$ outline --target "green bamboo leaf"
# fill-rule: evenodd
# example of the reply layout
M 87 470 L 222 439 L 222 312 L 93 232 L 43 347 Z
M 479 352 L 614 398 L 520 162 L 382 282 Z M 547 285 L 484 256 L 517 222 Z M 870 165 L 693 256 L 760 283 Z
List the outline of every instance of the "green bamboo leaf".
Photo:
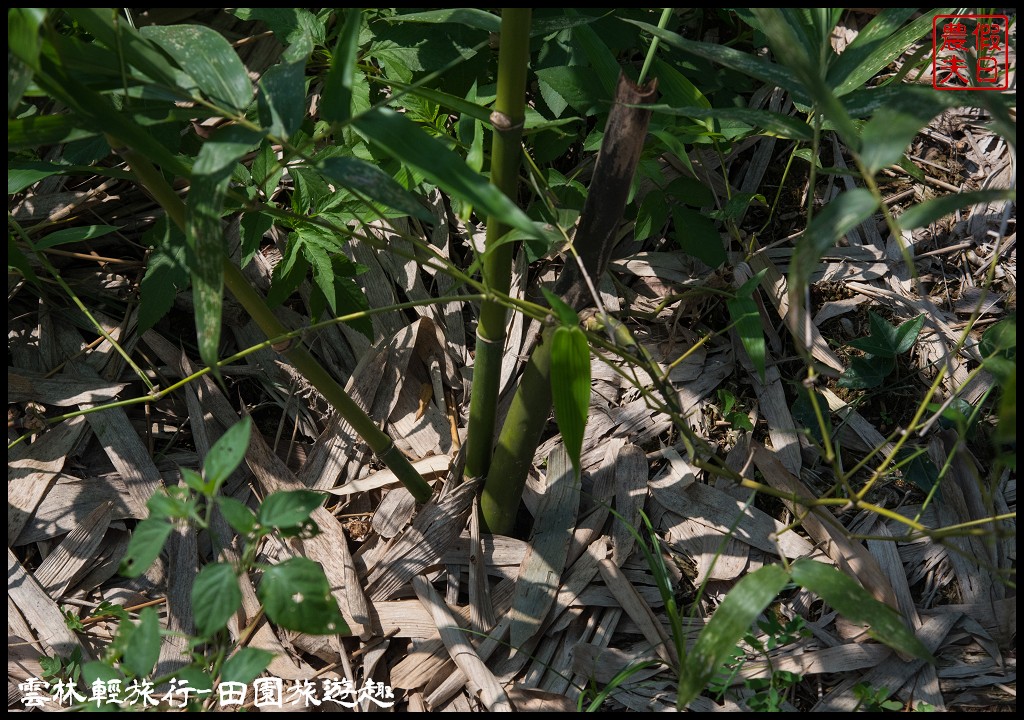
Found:
M 344 22 L 332 55 L 331 62 L 325 81 L 322 102 L 320 107 L 321 117 L 330 122 L 346 123 L 351 118 L 354 81 L 360 29 L 362 25 L 362 14 L 359 8 L 346 8 L 344 16 Z
M 67 228 L 50 233 L 32 244 L 34 249 L 38 251 L 63 244 L 101 237 L 119 229 L 115 227 L 106 225 L 92 225 L 73 228 Z
M 731 589 L 701 633 L 694 646 L 687 655 L 679 676 L 678 697 L 678 707 L 685 707 L 703 690 L 714 674 L 740 641 L 756 619 L 770 604 L 789 581 L 788 573 L 779 565 L 768 565 L 748 574 Z
M 897 29 L 915 10 L 905 8 L 887 8 L 870 22 L 829 68 L 827 84 L 834 88 L 836 96 L 843 96 L 859 88 L 931 30 L 934 17 L 939 14 L 948 14 L 951 9 L 936 9 L 925 13 L 901 29 Z
M 992 203 L 1000 201 L 1015 201 L 1015 192 L 1011 190 L 983 190 L 971 192 L 955 193 L 940 196 L 908 208 L 898 219 L 900 227 L 905 230 L 909 230 L 926 226 L 945 216 L 950 215 L 960 209 L 984 203 Z
M 147 33 L 160 31 L 152 27 L 137 31 L 122 17 L 117 9 L 109 8 L 69 8 L 65 11 L 83 28 L 109 49 L 117 53 L 117 57 L 123 57 L 127 63 L 167 89 L 177 89 L 183 78 L 168 62 L 165 56 L 146 37 Z M 115 66 L 114 71 L 120 74 L 120 70 Z
M 136 577 L 146 571 L 161 553 L 165 542 L 174 527 L 164 518 L 148 518 L 138 523 L 129 542 L 125 556 L 121 563 L 120 573 L 126 577 Z
M 580 320 L 575 310 L 558 296 L 542 287 L 541 290 L 550 306 L 555 312 L 563 326 L 568 327 L 575 327 L 579 325 Z
M 416 198 L 389 175 L 374 165 L 353 157 L 332 157 L 318 162 L 315 169 L 338 184 L 381 204 L 427 222 L 433 222 L 433 216 Z
M 928 650 L 906 626 L 897 612 L 876 599 L 855 581 L 834 567 L 810 560 L 800 559 L 793 563 L 791 570 L 793 581 L 817 595 L 846 619 L 854 623 L 866 625 L 870 636 L 903 653 L 934 663 L 935 659 Z
M 385 19 L 390 23 L 418 23 L 431 24 L 454 23 L 492 33 L 500 33 L 501 27 L 501 22 L 498 16 L 480 9 L 472 8 L 451 8 L 391 16 Z
M 815 216 L 803 235 L 798 241 L 792 265 L 791 290 L 802 292 L 823 253 L 834 245 L 836 241 L 870 216 L 877 208 L 876 200 L 870 192 L 863 188 L 856 188 L 839 195 L 820 212 Z
M 8 13 L 9 60 L 8 79 L 8 116 L 14 115 L 24 93 L 31 82 L 34 72 L 38 67 L 38 57 L 42 44 L 39 29 L 45 17 L 45 10 L 40 8 L 11 8 Z
M 192 611 L 198 633 L 204 637 L 209 637 L 226 626 L 229 619 L 241 607 L 242 597 L 237 577 L 232 566 L 227 563 L 213 563 L 202 568 L 196 577 L 191 592 Z
M 592 68 L 583 66 L 558 66 L 535 70 L 542 95 L 556 117 L 560 116 L 567 106 L 579 114 L 589 116 L 608 111 L 610 102 L 606 97 L 602 85 Z
M 552 341 L 550 378 L 556 419 L 567 452 L 577 473 L 581 471 L 581 450 L 584 437 L 590 398 L 590 366 L 589 349 L 585 334 L 578 326 L 561 326 L 555 330 Z
M 874 116 L 863 128 L 861 136 L 861 148 L 860 156 L 867 173 L 873 175 L 883 168 L 898 161 L 917 133 L 931 121 L 932 117 L 927 110 L 922 113 L 912 113 L 882 108 Z
M 81 120 L 69 114 L 60 115 L 32 116 L 21 118 L 8 118 L 8 147 L 10 152 L 47 145 L 53 145 L 96 136 L 99 132 L 84 127 Z M 9 176 L 9 187 L 12 180 Z
M 349 634 L 349 629 L 330 590 L 329 584 L 320 565 L 304 557 L 294 557 L 282 563 L 266 568 L 258 591 L 258 595 L 270 620 L 283 628 L 310 634 Z
M 173 26 L 150 26 L 143 29 L 143 35 L 161 46 L 196 83 L 199 91 L 214 103 L 230 111 L 238 113 L 244 112 L 252 100 L 253 90 L 245 67 L 229 42 L 218 32 L 208 27 L 197 25 L 177 25 Z
M 800 80 L 792 71 L 780 65 L 717 43 L 706 43 L 687 39 L 675 33 L 644 22 L 623 18 L 624 21 L 637 26 L 669 45 L 732 69 L 746 75 L 783 88 L 793 93 L 795 100 L 802 104 L 809 104 L 807 92 Z
M 813 130 L 804 122 L 793 117 L 765 110 L 744 108 L 725 108 L 675 107 L 662 104 L 645 106 L 653 112 L 699 119 L 708 118 L 737 121 L 749 124 L 762 130 L 759 134 L 789 139 L 808 141 L 813 140 Z
M 211 447 L 204 460 L 204 473 L 207 485 L 207 495 L 212 496 L 217 494 L 217 490 L 223 483 L 237 468 L 244 458 L 249 445 L 252 426 L 251 418 L 243 417 L 240 421 L 231 426 Z
M 654 60 L 652 75 L 658 78 L 658 88 L 659 96 L 664 99 L 666 105 L 679 108 L 683 107 L 708 109 L 712 107 L 710 102 L 698 88 L 676 68 L 661 59 Z
M 736 331 L 762 382 L 765 382 L 766 364 L 766 343 L 758 307 L 752 296 L 754 289 L 767 270 L 762 270 L 737 291 L 736 296 L 727 300 L 727 306 L 730 316 L 735 324 Z
M 411 120 L 389 108 L 379 107 L 357 117 L 354 122 L 356 129 L 374 145 L 421 173 L 431 181 L 461 200 L 471 203 L 484 213 L 539 240 L 545 240 L 544 232 L 501 191 L 487 182 L 483 176 L 471 170 L 462 159 L 436 140 L 428 136 Z
M 138 678 L 145 678 L 150 676 L 159 657 L 160 647 L 160 626 L 156 610 L 152 607 L 146 607 L 139 614 L 139 623 L 131 632 L 125 647 L 123 661 L 126 668 Z

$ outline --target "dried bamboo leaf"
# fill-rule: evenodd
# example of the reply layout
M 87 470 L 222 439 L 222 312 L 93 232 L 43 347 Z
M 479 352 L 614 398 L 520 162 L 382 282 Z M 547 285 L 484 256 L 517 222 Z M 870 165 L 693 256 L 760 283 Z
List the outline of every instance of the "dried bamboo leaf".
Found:
M 633 532 L 640 528 L 640 515 L 647 494 L 648 474 L 648 466 L 644 451 L 635 445 L 629 444 L 622 449 L 615 462 L 616 507 L 617 515 L 612 526 L 612 562 L 621 567 L 635 547 L 635 538 Z
M 111 383 L 104 380 L 90 380 L 64 375 L 48 378 L 45 373 L 8 367 L 8 402 L 12 403 L 29 401 L 62 407 L 67 407 L 85 403 L 100 403 L 112 400 L 126 387 L 128 383 Z
M 96 507 L 47 557 L 35 571 L 34 577 L 50 596 L 56 600 L 64 594 L 75 579 L 82 576 L 87 568 L 94 561 L 94 553 L 99 546 L 110 523 L 113 510 L 113 503 L 107 502 Z
M 673 667 L 678 667 L 679 659 L 674 644 L 646 601 L 641 596 L 633 585 L 627 580 L 618 567 L 605 558 L 597 562 L 600 573 L 608 589 L 626 613 L 640 629 L 645 638 L 658 655 Z
M 76 649 L 82 653 L 83 661 L 91 658 L 88 650 L 82 646 L 76 635 L 68 629 L 64 617 L 55 603 L 33 577 L 28 574 L 9 548 L 8 557 L 9 600 L 17 609 L 27 622 L 51 657 L 69 658 Z

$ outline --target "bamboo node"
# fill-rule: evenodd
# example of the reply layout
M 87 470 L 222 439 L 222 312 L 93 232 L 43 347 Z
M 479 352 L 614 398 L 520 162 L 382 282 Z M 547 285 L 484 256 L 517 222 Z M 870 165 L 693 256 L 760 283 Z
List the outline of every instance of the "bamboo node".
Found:
M 489 117 L 490 121 L 495 130 L 500 133 L 506 133 L 514 130 L 521 129 L 524 125 L 524 121 L 520 121 L 519 123 L 513 124 L 512 119 L 505 113 L 498 111 L 493 111 Z
M 283 354 L 292 349 L 298 338 L 292 337 L 277 343 L 273 343 L 271 346 L 274 351 L 279 354 Z

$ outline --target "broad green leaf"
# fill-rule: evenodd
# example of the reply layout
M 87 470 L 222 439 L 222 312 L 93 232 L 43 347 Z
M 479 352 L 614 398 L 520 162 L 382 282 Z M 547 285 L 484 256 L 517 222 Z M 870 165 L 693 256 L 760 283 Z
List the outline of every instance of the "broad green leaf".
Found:
M 244 536 L 249 534 L 256 526 L 257 522 L 254 514 L 244 503 L 231 497 L 218 496 L 214 499 L 218 508 L 228 523 L 235 531 Z
M 34 249 L 38 251 L 67 243 L 76 242 L 100 237 L 119 230 L 115 227 L 106 225 L 94 225 L 85 227 L 67 228 L 50 233 L 34 243 Z
M 20 272 L 23 276 L 31 282 L 38 285 L 39 281 L 33 269 L 29 260 L 18 246 L 13 234 L 9 234 L 8 239 L 8 269 L 13 268 Z
M 329 584 L 320 565 L 304 557 L 294 557 L 282 563 L 266 568 L 258 590 L 258 595 L 270 620 L 281 627 L 299 632 L 322 635 L 328 634 L 347 635 L 350 631 L 330 590 Z
M 903 447 L 896 457 L 897 463 L 906 480 L 914 484 L 925 493 L 929 493 L 939 480 L 939 471 L 929 457 L 924 449 L 920 448 Z
M 412 121 L 391 109 L 379 107 L 357 117 L 354 122 L 356 129 L 372 143 L 396 159 L 420 172 L 431 181 L 458 198 L 475 206 L 485 214 L 497 218 L 504 224 L 517 229 L 537 239 L 544 240 L 544 233 L 506 195 L 486 181 L 483 176 L 471 170 L 462 159 L 449 150 L 439 141 L 429 137 Z
M 898 217 L 898 223 L 903 230 L 910 230 L 926 226 L 945 216 L 950 215 L 960 209 L 984 203 L 990 203 L 1002 200 L 1009 201 L 1015 201 L 1015 192 L 1010 190 L 982 190 L 969 192 L 947 194 L 918 204 L 910 207 Z
M 25 91 L 31 83 L 34 71 L 38 68 L 38 57 L 42 44 L 39 29 L 47 14 L 44 8 L 9 8 L 8 13 L 9 62 L 8 67 L 8 118 L 14 115 Z
M 575 327 L 579 325 L 580 320 L 574 309 L 566 303 L 558 296 L 542 287 L 541 290 L 550 306 L 555 312 L 563 326 L 568 327 Z
M 14 161 L 8 163 L 8 194 L 14 194 L 42 179 L 56 174 L 96 176 L 112 177 L 127 180 L 134 179 L 131 174 L 117 169 L 75 164 L 62 164 L 34 161 Z M 49 118 L 35 118 L 39 120 L 46 120 Z
M 332 157 L 318 162 L 316 168 L 326 177 L 344 187 L 383 205 L 418 218 L 426 222 L 434 222 L 433 216 L 417 199 L 390 176 L 374 165 L 353 157 Z
M 791 407 L 791 414 L 797 428 L 806 428 L 814 439 L 820 444 L 824 444 L 824 437 L 822 433 L 822 425 L 812 403 L 810 393 L 814 393 L 818 408 L 821 413 L 825 431 L 830 439 L 833 433 L 830 410 L 827 401 L 822 394 L 815 390 L 809 390 L 800 384 L 797 391 L 797 396 Z
M 151 26 L 144 28 L 143 34 L 161 46 L 197 84 L 200 91 L 214 103 L 229 111 L 239 113 L 244 112 L 252 100 L 253 92 L 251 83 L 244 65 L 228 41 L 218 32 L 208 27 L 197 25 L 175 25 L 171 26 Z
M 236 683 L 249 684 L 265 670 L 274 657 L 273 653 L 261 649 L 250 647 L 243 647 L 225 661 L 221 672 L 220 683 Z
M 307 52 L 301 59 L 290 62 L 283 62 L 268 69 L 259 80 L 257 103 L 260 122 L 266 132 L 278 138 L 287 139 L 298 130 L 305 116 L 306 102 L 305 66 L 308 53 L 313 51 L 309 42 Z
M 658 92 L 665 105 L 675 108 L 692 108 L 711 109 L 711 103 L 697 87 L 676 68 L 660 59 L 656 59 L 653 64 L 653 76 L 658 78 Z
M 121 563 L 120 573 L 127 577 L 136 577 L 146 571 L 161 553 L 165 542 L 173 529 L 171 524 L 166 519 L 158 518 L 150 518 L 140 521 L 131 536 L 125 556 Z
M 390 23 L 420 23 L 429 24 L 454 23 L 492 33 L 501 33 L 501 22 L 498 16 L 480 9 L 472 8 L 450 8 L 406 14 L 400 14 L 385 19 Z
M 750 629 L 757 617 L 768 607 L 789 581 L 789 576 L 783 568 L 777 565 L 768 565 L 746 575 L 731 589 L 701 632 L 696 643 L 686 656 L 679 678 L 678 695 L 678 707 L 684 707 L 700 694 L 722 663 Z
M 672 212 L 675 226 L 674 235 L 681 248 L 687 253 L 699 259 L 713 269 L 721 265 L 727 260 L 726 252 L 720 235 L 713 221 L 698 212 L 683 208 L 674 208 Z
M 292 53 L 287 59 L 292 60 L 297 59 L 299 55 L 292 52 L 293 47 L 320 44 L 325 42 L 325 30 L 324 23 L 308 10 L 297 8 L 284 8 L 263 7 L 259 8 L 237 8 L 231 12 L 242 20 L 259 20 L 264 22 L 274 33 L 284 45 L 288 46 L 287 52 Z
M 676 107 L 659 104 L 647 106 L 652 112 L 701 119 L 708 118 L 738 121 L 749 124 L 758 129 L 757 134 L 797 140 L 809 141 L 813 139 L 813 131 L 811 127 L 796 118 L 766 110 L 743 108 L 728 108 Z
M 306 490 L 295 490 L 293 491 L 281 491 L 273 493 L 265 499 L 258 510 L 257 517 L 260 524 L 267 527 L 284 528 L 291 528 L 300 525 L 308 520 L 312 512 L 324 502 L 324 498 L 322 494 Z
M 882 108 L 875 115 L 864 127 L 861 134 L 861 148 L 860 157 L 868 174 L 874 175 L 883 168 L 898 161 L 917 133 L 930 122 L 932 116 L 927 113 L 910 113 Z
M 880 386 L 888 375 L 895 369 L 895 360 L 891 357 L 882 357 L 868 356 L 851 358 L 850 366 L 841 376 L 837 382 L 838 386 L 856 389 L 867 389 Z
M 870 117 L 881 108 L 885 107 L 894 110 L 915 113 L 931 112 L 933 117 L 945 109 L 963 107 L 987 107 L 994 102 L 998 113 L 1006 101 L 1001 94 L 983 90 L 967 90 L 954 92 L 934 90 L 932 87 L 900 83 L 876 88 L 863 88 L 843 97 L 841 103 L 851 117 L 860 118 Z
M 792 276 L 789 284 L 790 292 L 801 292 L 808 282 L 822 254 L 852 229 L 865 220 L 876 210 L 877 204 L 874 197 L 867 189 L 856 188 L 839 195 L 820 212 L 815 215 L 802 237 L 798 239 L 792 267 Z
M 337 312 L 339 316 L 353 315 L 359 313 L 363 313 L 369 310 L 368 299 L 356 282 L 348 277 L 335 277 L 336 302 Z M 372 342 L 374 338 L 372 322 L 367 314 L 362 316 L 347 319 L 345 322 L 364 335 Z M 335 256 L 335 265 L 339 256 Z
M 559 66 L 537 69 L 536 73 L 542 95 L 556 117 L 560 117 L 567 106 L 583 116 L 589 116 L 609 111 L 612 98 L 607 97 L 599 80 L 592 68 L 583 66 Z
M 757 305 L 752 296 L 752 290 L 745 293 L 738 291 L 736 296 L 727 300 L 727 306 L 730 316 L 735 324 L 735 329 L 762 382 L 765 382 L 766 364 L 766 346 L 763 327 Z
M 590 383 L 590 366 L 589 347 L 584 332 L 577 326 L 563 326 L 556 328 L 552 338 L 550 379 L 556 420 L 567 452 L 577 473 L 581 472 L 581 451 L 586 425 L 591 390 Z
M 332 55 L 330 67 L 325 80 L 320 112 L 323 119 L 331 122 L 346 123 L 352 116 L 352 107 L 354 80 L 359 42 L 359 35 L 362 24 L 362 14 L 359 8 L 345 8 L 344 22 Z
M 573 36 L 582 48 L 590 63 L 592 70 L 597 76 L 604 90 L 603 99 L 614 99 L 621 69 L 614 54 L 589 24 L 578 24 L 572 31 Z M 579 17 L 580 15 L 575 9 L 568 7 L 563 11 L 570 17 Z
M 192 665 L 181 668 L 175 671 L 175 678 L 179 683 L 179 687 L 188 687 L 203 693 L 200 697 L 210 697 L 213 685 L 212 680 L 208 673 Z M 198 697 L 193 694 L 193 698 Z
M 187 486 L 198 493 L 204 493 L 206 490 L 206 482 L 200 474 L 188 468 L 180 468 L 181 475 Z
M 151 229 L 143 235 L 143 244 L 153 248 L 148 258 L 146 272 L 140 283 L 140 299 L 138 319 L 139 332 L 144 332 L 152 327 L 167 314 L 173 305 L 177 291 L 183 291 L 188 287 L 190 275 L 186 262 L 186 250 L 184 234 L 162 214 Z
M 122 674 L 108 663 L 99 661 L 92 661 L 82 665 L 82 679 L 85 684 L 89 686 L 96 682 L 107 683 L 113 681 L 123 682 L 124 678 Z
M 226 563 L 213 563 L 202 568 L 196 577 L 191 593 L 192 611 L 198 633 L 204 637 L 209 637 L 226 626 L 229 619 L 241 607 L 242 597 L 234 567 Z
M 997 357 L 1015 362 L 1016 349 L 1016 324 L 1015 313 L 989 327 L 982 335 L 979 348 L 984 360 Z
M 705 184 L 693 178 L 681 176 L 670 182 L 664 189 L 665 195 L 671 196 L 687 206 L 695 208 L 710 207 L 716 205 L 714 192 Z
M 859 88 L 896 58 L 906 52 L 911 45 L 930 32 L 934 15 L 950 13 L 950 9 L 939 9 L 928 11 L 901 29 L 897 29 L 914 11 L 904 8 L 887 8 L 864 27 L 853 41 L 829 68 L 827 79 L 829 86 L 835 88 L 836 96 L 843 96 Z
M 807 559 L 800 559 L 793 563 L 791 570 L 793 582 L 816 594 L 845 619 L 856 624 L 866 625 L 870 636 L 903 653 L 934 663 L 934 657 L 905 624 L 897 612 L 875 598 L 856 582 L 837 568 Z
M 159 657 L 160 649 L 160 627 L 157 613 L 154 607 L 146 607 L 139 614 L 139 623 L 130 634 L 124 653 L 123 661 L 128 670 L 138 678 L 146 678 L 150 676 Z
M 923 314 L 901 324 L 897 329 L 894 337 L 896 354 L 902 354 L 909 351 L 913 347 L 922 328 L 925 318 Z
M 208 489 L 207 495 L 214 496 L 221 485 L 241 463 L 249 446 L 252 424 L 251 418 L 247 416 L 230 427 L 211 447 L 204 460 L 204 472 Z

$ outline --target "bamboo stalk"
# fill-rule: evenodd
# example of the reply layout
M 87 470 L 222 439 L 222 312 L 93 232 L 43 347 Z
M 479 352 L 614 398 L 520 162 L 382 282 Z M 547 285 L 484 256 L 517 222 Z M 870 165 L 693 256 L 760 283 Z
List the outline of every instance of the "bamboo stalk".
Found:
M 614 249 L 613 239 L 625 207 L 629 189 L 644 142 L 651 112 L 636 105 L 652 103 L 656 94 L 656 80 L 640 87 L 621 74 L 615 100 L 607 124 L 592 183 L 574 242 L 583 268 L 582 272 L 574 258 L 568 259 L 556 285 L 556 292 L 577 309 L 587 306 L 591 298 L 582 273 L 586 272 L 597 285 Z M 549 417 L 551 405 L 550 369 L 550 336 L 554 329 L 549 328 L 533 351 L 501 431 L 484 487 L 480 504 L 483 521 L 492 533 L 509 534 L 513 530 L 526 479 L 542 431 Z
M 502 13 L 501 40 L 495 109 L 491 116 L 493 130 L 491 168 L 491 183 L 515 201 L 518 183 L 521 149 L 520 145 L 525 114 L 525 96 L 527 72 L 529 61 L 529 35 L 532 11 L 528 8 L 503 8 Z M 481 305 L 475 349 L 475 366 L 470 406 L 466 472 L 470 478 L 484 476 L 489 466 L 495 427 L 500 371 L 505 342 L 506 307 L 495 300 L 485 300 Z M 510 229 L 494 217 L 488 217 L 485 251 L 482 271 L 484 284 L 490 290 L 507 296 L 510 287 L 513 245 L 509 243 L 495 247 L 496 242 Z

